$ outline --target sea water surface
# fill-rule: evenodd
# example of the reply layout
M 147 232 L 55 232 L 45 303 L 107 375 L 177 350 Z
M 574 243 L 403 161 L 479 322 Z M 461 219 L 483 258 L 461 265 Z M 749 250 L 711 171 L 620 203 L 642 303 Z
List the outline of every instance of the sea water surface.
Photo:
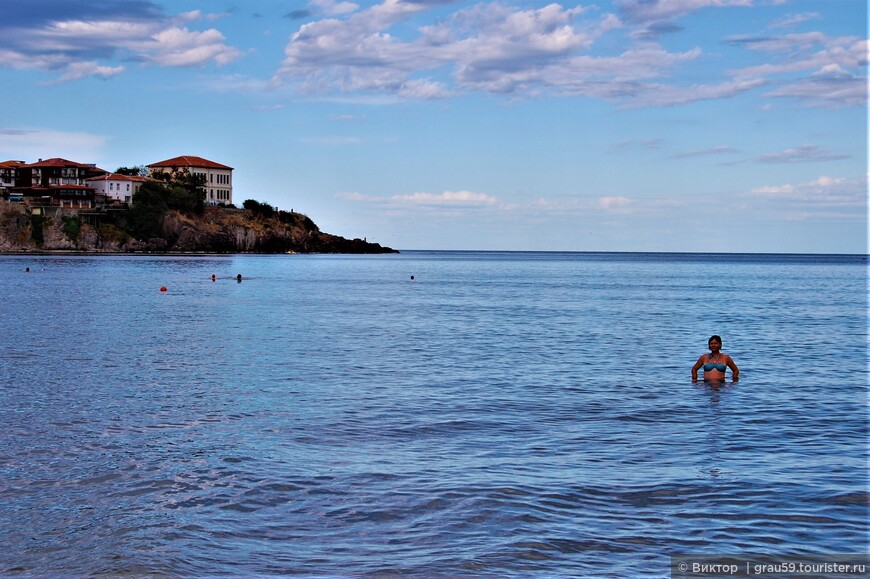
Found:
M 690 553 L 866 553 L 868 549 L 867 261 L 865 256 L 408 252 L 377 256 L 0 256 L 0 433 L 0 574 L 27 576 L 303 576 L 668 577 L 671 555 Z M 714 333 L 741 368 L 740 383 L 691 383 L 689 371 Z

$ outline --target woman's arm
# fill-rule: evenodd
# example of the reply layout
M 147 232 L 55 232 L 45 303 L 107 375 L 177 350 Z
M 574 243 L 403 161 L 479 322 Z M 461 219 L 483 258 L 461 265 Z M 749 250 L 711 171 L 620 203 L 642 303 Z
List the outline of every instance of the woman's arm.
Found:
M 694 382 L 698 380 L 698 371 L 704 364 L 703 360 L 705 356 L 703 354 L 694 365 L 691 370 L 692 381 Z
M 726 361 L 727 366 L 731 369 L 732 373 L 732 381 L 739 381 L 739 370 L 736 364 L 729 355 L 727 362 Z

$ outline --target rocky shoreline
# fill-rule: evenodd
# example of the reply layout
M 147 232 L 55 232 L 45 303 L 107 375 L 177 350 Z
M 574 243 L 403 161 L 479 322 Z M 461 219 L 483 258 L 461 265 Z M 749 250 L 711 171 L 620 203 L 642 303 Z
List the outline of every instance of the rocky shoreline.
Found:
M 177 211 L 169 211 L 160 217 L 159 234 L 147 239 L 137 239 L 127 231 L 124 212 L 88 212 L 54 208 L 35 211 L 19 203 L 0 203 L 0 252 L 8 254 L 28 253 L 133 254 L 145 253 L 176 254 L 254 253 L 265 254 L 292 253 L 336 253 L 365 254 L 398 253 L 394 249 L 360 239 L 348 239 L 323 232 L 304 214 L 282 213 L 280 217 L 263 217 L 246 210 L 208 207 L 199 215 L 183 214 Z

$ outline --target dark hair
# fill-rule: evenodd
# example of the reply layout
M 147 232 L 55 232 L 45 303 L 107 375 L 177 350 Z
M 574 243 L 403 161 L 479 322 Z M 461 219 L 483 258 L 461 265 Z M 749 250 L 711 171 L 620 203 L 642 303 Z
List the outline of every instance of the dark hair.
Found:
M 722 344 L 722 338 L 718 335 L 712 335 L 708 340 L 708 345 L 711 341 L 715 340 Z

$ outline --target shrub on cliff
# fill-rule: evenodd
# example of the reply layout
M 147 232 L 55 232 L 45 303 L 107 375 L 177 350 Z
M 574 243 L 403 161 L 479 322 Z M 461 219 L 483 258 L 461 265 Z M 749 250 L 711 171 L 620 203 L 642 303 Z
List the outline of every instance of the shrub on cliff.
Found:
M 273 217 L 275 213 L 274 207 L 267 203 L 262 203 L 252 199 L 244 200 L 243 207 L 244 209 L 250 211 L 255 216 L 259 216 L 267 219 Z
M 46 221 L 46 217 L 39 215 L 32 215 L 30 219 L 31 223 L 31 239 L 39 248 L 44 244 L 44 232 L 43 228 Z
M 290 211 L 291 212 L 277 210 L 269 204 L 260 202 L 252 199 L 249 199 L 243 202 L 243 209 L 250 211 L 253 216 L 268 219 L 276 217 L 281 224 L 297 227 L 309 232 L 315 232 L 319 231 L 318 226 L 306 215 Z
M 73 242 L 77 241 L 81 230 L 82 224 L 81 220 L 76 216 L 65 216 L 63 219 L 63 230 L 68 239 Z

